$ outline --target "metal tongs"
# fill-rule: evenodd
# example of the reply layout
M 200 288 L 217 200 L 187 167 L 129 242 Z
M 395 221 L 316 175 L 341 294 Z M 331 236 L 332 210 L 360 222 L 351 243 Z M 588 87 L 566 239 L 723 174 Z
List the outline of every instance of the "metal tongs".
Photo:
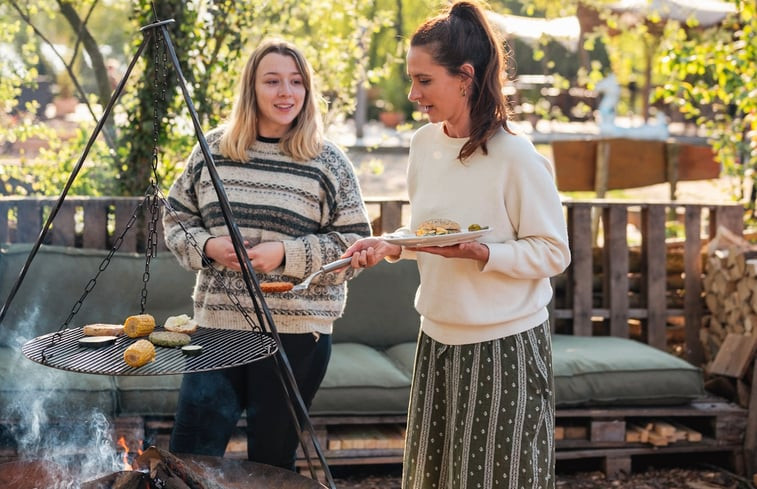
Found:
M 302 291 L 308 289 L 313 279 L 321 274 L 331 272 L 350 264 L 352 257 L 347 257 L 327 264 L 323 266 L 318 270 L 307 277 L 300 283 L 291 289 L 294 292 Z

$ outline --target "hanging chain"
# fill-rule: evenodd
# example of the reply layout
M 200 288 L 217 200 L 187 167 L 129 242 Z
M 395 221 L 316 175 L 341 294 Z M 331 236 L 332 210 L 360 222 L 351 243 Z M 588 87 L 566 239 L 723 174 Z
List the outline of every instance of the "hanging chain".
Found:
M 167 199 L 161 195 L 161 201 L 166 212 L 172 217 L 182 230 L 187 241 L 198 254 L 201 257 L 203 265 L 209 269 L 217 282 L 224 290 L 228 298 L 242 315 L 252 331 L 257 332 L 263 332 L 262 328 L 255 323 L 246 310 L 235 293 L 228 288 L 222 272 L 215 268 L 212 263 L 205 254 L 190 231 L 185 227 L 177 213 L 171 206 Z
M 153 143 L 151 163 L 152 174 L 147 194 L 150 201 L 145 250 L 145 267 L 142 279 L 143 283 L 140 300 L 140 312 L 144 313 L 147 305 L 148 289 L 147 287 L 150 279 L 150 267 L 151 259 L 157 256 L 158 234 L 158 227 L 160 215 L 159 186 L 159 179 L 157 171 L 159 160 L 159 146 L 161 119 L 160 105 L 166 105 L 167 95 L 167 53 L 162 31 L 158 30 L 155 37 L 153 62 L 154 66 L 153 87 Z
M 140 212 L 149 198 L 149 196 L 143 199 L 135 208 L 121 233 L 115 240 L 111 248 L 106 256 L 101 262 L 96 273 L 85 286 L 83 292 L 78 300 L 72 308 L 69 314 L 56 333 L 51 338 L 50 344 L 42 350 L 41 355 L 44 362 L 48 358 L 45 353 L 47 349 L 55 345 L 55 343 L 61 339 L 63 330 L 67 329 L 74 316 L 78 313 L 89 294 L 95 288 L 97 280 L 100 276 L 108 267 L 115 253 L 119 250 L 123 243 L 125 237 L 137 221 Z

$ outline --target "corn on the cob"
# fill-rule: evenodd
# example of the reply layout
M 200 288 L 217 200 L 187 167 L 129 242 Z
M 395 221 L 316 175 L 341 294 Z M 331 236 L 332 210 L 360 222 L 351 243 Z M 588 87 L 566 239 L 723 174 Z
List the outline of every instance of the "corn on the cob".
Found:
M 149 314 L 141 314 L 130 316 L 124 321 L 124 331 L 126 335 L 132 338 L 135 338 L 149 335 L 155 329 L 155 320 L 153 316 Z
M 153 345 L 150 341 L 144 339 L 140 339 L 128 347 L 124 352 L 124 361 L 130 366 L 136 368 L 140 367 L 155 359 L 155 349 Z

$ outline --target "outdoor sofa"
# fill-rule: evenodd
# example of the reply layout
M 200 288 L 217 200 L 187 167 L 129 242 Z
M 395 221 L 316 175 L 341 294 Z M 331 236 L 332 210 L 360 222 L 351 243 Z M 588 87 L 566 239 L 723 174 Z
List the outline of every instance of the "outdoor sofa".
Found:
M 77 373 L 46 367 L 27 359 L 20 350 L 26 340 L 57 331 L 81 297 L 88 283 L 101 267 L 108 251 L 44 245 L 37 254 L 0 329 L 0 419 L 6 427 L 20 423 L 32 404 L 39 406 L 52 417 L 98 410 L 117 425 L 120 420 L 129 420 L 130 426 L 136 426 L 145 444 L 165 442 L 175 410 L 181 375 L 137 376 L 113 376 Z M 333 352 L 327 373 L 310 411 L 322 445 L 332 463 L 395 462 L 401 460 L 401 450 L 374 443 L 373 448 L 338 450 L 328 437 L 347 426 L 392 424 L 401 427 L 406 411 L 419 319 L 412 302 L 419 278 L 414 261 L 401 261 L 394 264 L 384 263 L 365 271 L 349 283 L 348 300 L 344 316 L 335 323 Z M 604 425 L 599 421 L 625 425 L 633 416 L 633 409 L 647 409 L 649 413 L 664 413 L 666 408 L 680 410 L 705 399 L 702 370 L 675 356 L 632 339 L 554 334 L 553 346 L 558 425 L 564 412 L 574 413 L 573 421 L 584 419 L 589 431 Z M 139 312 L 145 258 L 143 254 L 117 252 L 111 258 L 69 325 L 76 328 L 91 322 L 121 322 L 125 317 Z M 160 324 L 168 315 L 191 314 L 194 274 L 181 268 L 171 254 L 164 251 L 151 259 L 146 308 Z M 31 244 L 13 244 L 0 250 L 0 297 L 5 299 L 31 249 Z M 590 432 L 581 448 L 611 446 Z M 718 414 L 700 413 L 704 418 L 722 421 Z M 631 458 L 625 455 L 621 468 L 628 470 Z M 713 431 L 708 435 L 716 439 L 719 435 Z

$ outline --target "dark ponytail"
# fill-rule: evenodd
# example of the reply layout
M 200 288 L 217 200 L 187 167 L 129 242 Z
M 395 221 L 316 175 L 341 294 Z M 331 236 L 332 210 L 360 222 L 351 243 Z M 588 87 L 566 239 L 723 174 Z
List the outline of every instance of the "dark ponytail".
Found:
M 504 81 L 506 64 L 503 43 L 495 33 L 485 16 L 484 9 L 474 0 L 458 0 L 451 5 L 446 12 L 423 23 L 416 31 L 411 39 L 411 46 L 424 46 L 428 48 L 434 61 L 445 68 L 452 75 L 465 75 L 460 68 L 465 63 L 470 63 L 475 70 L 471 86 L 470 106 L 471 132 L 469 139 L 462 147 L 458 157 L 462 160 L 468 158 L 479 148 L 487 155 L 487 141 L 502 127 L 509 131 L 507 124 L 507 103 L 502 91 Z

